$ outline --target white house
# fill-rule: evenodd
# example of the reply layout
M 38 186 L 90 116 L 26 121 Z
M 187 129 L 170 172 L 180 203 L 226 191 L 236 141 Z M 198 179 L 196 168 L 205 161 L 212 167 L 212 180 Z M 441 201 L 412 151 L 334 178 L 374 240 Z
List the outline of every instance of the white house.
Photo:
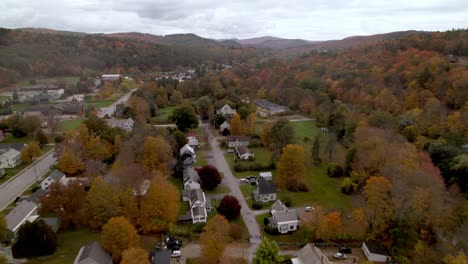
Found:
M 250 143 L 251 138 L 247 136 L 235 136 L 231 135 L 226 138 L 227 143 L 229 148 L 242 147 L 248 147 L 248 146 Z
M 194 149 L 197 149 L 199 146 L 199 140 L 197 135 L 196 134 L 188 133 L 185 135 L 188 143 L 186 143 Z
M 272 215 L 269 220 L 271 228 L 276 228 L 279 232 L 283 234 L 298 230 L 299 222 L 296 210 L 294 209 L 290 210 L 278 199 L 272 206 L 271 211 L 270 211 Z
M 230 130 L 230 124 L 226 121 L 224 121 L 220 126 L 220 130 L 221 132 L 225 130 L 226 129 Z
M 180 149 L 180 156 L 183 162 L 184 166 L 190 166 L 196 163 L 196 157 L 194 149 L 189 145 L 187 144 Z
M 253 191 L 253 195 L 255 200 L 258 202 L 263 202 L 265 203 L 271 201 L 275 201 L 276 199 L 276 191 L 277 193 L 276 187 L 273 183 L 268 181 L 261 177 L 259 177 L 257 181 L 258 187 L 257 189 Z
M 39 216 L 37 213 L 38 204 L 25 200 L 20 203 L 9 213 L 5 216 L 5 220 L 7 229 L 7 235 L 10 240 L 15 237 L 20 227 L 27 221 L 32 222 L 38 218 Z
M 297 252 L 297 257 L 291 259 L 292 264 L 332 264 L 332 263 L 322 251 L 322 250 L 312 244 L 309 243 Z
M 188 167 L 184 169 L 183 174 L 183 178 L 184 190 L 191 190 L 200 189 L 201 187 L 199 182 L 200 180 L 198 173 L 192 167 Z
M 17 150 L 13 148 L 10 149 L 6 151 L 1 154 L 0 155 L 0 167 L 3 168 L 13 168 L 20 164 L 21 164 L 21 160 L 20 151 Z
M 255 157 L 253 152 L 251 152 L 249 148 L 245 147 L 236 147 L 235 150 L 237 155 L 239 159 L 244 160 L 248 160 Z
M 52 183 L 57 182 L 61 182 L 62 179 L 65 178 L 65 174 L 60 171 L 56 169 L 41 182 L 41 189 L 46 190 L 44 191 L 49 191 L 49 188 Z
M 188 191 L 188 197 L 184 198 L 188 200 L 190 208 L 190 214 L 192 219 L 192 223 L 202 223 L 207 221 L 207 215 L 211 210 L 211 206 L 210 201 L 206 199 L 206 197 L 204 193 L 201 189 L 194 189 L 196 190 L 192 190 Z
M 225 104 L 223 107 L 217 110 L 217 114 L 219 114 L 225 117 L 232 117 L 236 112 L 236 110 L 231 108 L 229 105 Z
M 106 119 L 106 123 L 111 127 L 115 128 L 119 128 L 126 132 L 131 132 L 133 129 L 134 125 L 134 121 L 132 118 L 124 119 L 118 119 L 113 118 L 109 119 Z
M 74 264 L 112 264 L 113 262 L 111 254 L 104 249 L 98 242 L 94 241 L 92 243 L 82 247 L 79 251 L 73 263 Z
M 368 260 L 372 262 L 384 262 L 384 263 L 390 260 L 391 260 L 391 256 L 390 256 L 386 247 L 377 243 L 368 241 L 369 242 L 363 242 L 362 247 L 362 249 Z
M 259 175 L 259 177 L 261 177 L 265 179 L 266 180 L 271 181 L 272 179 L 272 173 L 270 172 L 260 172 Z

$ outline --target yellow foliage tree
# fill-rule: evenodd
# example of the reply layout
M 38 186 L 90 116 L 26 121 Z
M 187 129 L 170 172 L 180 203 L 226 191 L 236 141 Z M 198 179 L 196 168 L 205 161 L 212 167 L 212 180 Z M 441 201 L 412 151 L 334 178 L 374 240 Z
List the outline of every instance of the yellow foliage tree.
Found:
M 140 241 L 140 237 L 132 224 L 124 217 L 114 217 L 109 220 L 103 227 L 101 235 L 101 243 L 104 248 L 111 253 L 113 259 L 116 263 L 120 259 L 122 252 L 130 248 L 137 247 Z
M 59 170 L 67 174 L 73 175 L 81 171 L 85 168 L 84 164 L 80 157 L 69 147 L 65 147 L 64 152 L 63 150 L 62 154 L 58 160 L 57 166 Z
M 444 263 L 447 264 L 468 264 L 468 258 L 461 249 L 458 254 L 458 255 L 455 256 L 449 255 L 444 258 Z
M 29 143 L 28 146 L 22 149 L 20 155 L 22 162 L 27 163 L 31 163 L 33 158 L 34 157 L 38 157 L 40 154 L 41 153 L 39 144 L 35 141 L 33 141 Z
M 100 89 L 99 93 L 99 97 L 104 99 L 107 98 L 111 97 L 115 92 L 115 89 L 112 83 L 110 82 L 105 82 L 104 86 Z
M 140 204 L 140 216 L 138 220 L 141 230 L 145 233 L 165 231 L 169 228 L 170 224 L 176 221 L 179 209 L 179 193 L 174 185 L 166 181 L 161 181 L 152 183 L 146 194 L 142 198 Z
M 129 220 L 133 225 L 137 224 L 137 219 L 139 211 L 137 201 L 134 194 L 133 189 L 128 187 L 124 188 L 116 189 L 114 190 L 113 201 L 113 208 L 117 216 L 122 216 Z
M 86 195 L 85 201 L 83 207 L 83 214 L 85 222 L 92 228 L 97 229 L 101 228 L 110 218 L 116 216 L 116 212 L 114 209 L 114 196 L 115 194 L 110 185 L 101 177 L 96 177 L 93 182 L 90 189 Z
M 168 164 L 172 158 L 172 149 L 170 145 L 167 141 L 160 137 L 147 137 L 145 141 L 143 146 L 142 161 L 143 166 L 150 172 L 155 171 L 153 170 L 158 170 L 164 173 L 168 173 Z
M 247 117 L 244 126 L 244 133 L 249 135 L 256 134 L 256 123 L 257 117 L 255 113 L 250 113 Z
M 301 146 L 293 144 L 289 144 L 283 148 L 283 152 L 277 164 L 279 175 L 280 185 L 292 191 L 297 191 L 305 176 L 306 170 L 306 157 L 304 148 Z
M 391 183 L 385 177 L 377 176 L 371 176 L 366 182 L 363 193 L 366 199 L 367 207 L 366 205 L 365 211 L 366 219 L 368 223 L 369 227 L 369 231 L 368 235 L 369 239 L 374 239 L 376 235 L 380 233 L 385 231 L 389 223 L 393 216 L 394 208 L 392 200 L 390 195 L 392 187 Z
M 129 248 L 122 253 L 122 259 L 120 263 L 121 264 L 150 264 L 150 263 L 147 251 L 141 248 Z
M 150 116 L 150 109 L 148 103 L 142 98 L 138 96 L 131 96 L 129 100 L 129 104 L 131 108 L 134 112 L 136 121 L 146 122 L 147 120 Z
M 202 247 L 202 257 L 203 263 L 211 264 L 218 263 L 218 262 L 222 255 L 225 247 L 229 239 L 229 224 L 227 220 L 222 216 L 218 214 L 213 217 L 206 225 L 203 230 L 202 234 L 200 236 L 200 240 Z
M 260 134 L 260 138 L 264 146 L 270 146 L 271 143 L 270 136 L 269 136 L 272 129 L 272 124 L 267 122 L 262 125 L 262 131 Z
M 327 241 L 337 236 L 340 231 L 341 233 L 342 225 L 341 216 L 339 212 L 334 211 L 327 214 L 323 220 L 320 224 L 319 231 L 319 237 L 324 240 Z
M 236 113 L 231 120 L 230 127 L 230 131 L 232 135 L 239 135 L 243 134 L 242 122 L 241 121 L 240 115 Z

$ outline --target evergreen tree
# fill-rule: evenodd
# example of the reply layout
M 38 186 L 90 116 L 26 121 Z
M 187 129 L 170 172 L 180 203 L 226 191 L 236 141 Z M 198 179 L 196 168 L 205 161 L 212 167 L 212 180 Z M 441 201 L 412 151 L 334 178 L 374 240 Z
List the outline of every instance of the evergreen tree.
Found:
M 320 151 L 320 136 L 318 135 L 316 135 L 314 139 L 312 150 L 312 158 L 313 162 L 315 165 L 319 165 L 321 164 Z
M 279 249 L 277 245 L 274 241 L 270 241 L 268 238 L 264 237 L 262 241 L 256 251 L 255 251 L 252 263 L 255 264 L 279 264 L 281 263 L 283 259 L 279 254 Z

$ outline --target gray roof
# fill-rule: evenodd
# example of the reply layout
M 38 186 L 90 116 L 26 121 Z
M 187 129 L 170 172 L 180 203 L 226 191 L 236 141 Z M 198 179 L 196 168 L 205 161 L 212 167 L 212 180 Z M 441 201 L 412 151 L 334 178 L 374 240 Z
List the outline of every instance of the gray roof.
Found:
M 237 136 L 229 135 L 231 136 L 227 136 L 226 140 L 228 141 L 226 142 L 250 142 L 251 138 L 247 136 Z
M 199 182 L 200 178 L 197 171 L 191 167 L 188 167 L 184 169 L 183 174 L 183 181 L 185 182 L 189 180 L 196 181 L 194 182 Z
M 258 183 L 258 193 L 261 194 L 270 194 L 275 193 L 277 192 L 275 184 L 266 180 L 262 177 L 259 177 L 257 181 Z
M 47 177 L 49 177 L 55 181 L 60 181 L 64 176 L 65 178 L 65 174 L 57 169 L 56 169 Z
M 249 148 L 245 147 L 236 147 L 236 150 L 239 156 L 246 154 L 252 154 L 252 153 Z
M 20 198 L 18 201 L 20 202 L 24 200 L 31 202 L 32 202 L 39 205 L 40 203 L 40 199 L 47 194 L 47 193 L 48 192 L 41 188 L 38 188 L 35 192 L 28 196 L 24 198 Z
M 311 244 L 308 244 L 298 251 L 298 258 L 301 260 L 302 264 L 316 264 L 329 263 L 326 261 L 321 262 L 322 258 L 324 260 L 329 260 L 326 256 L 320 249 L 316 247 Z
M 363 242 L 366 246 L 368 250 L 372 253 L 376 254 L 389 256 L 389 253 L 386 247 L 383 245 L 373 241 L 365 241 L 367 242 Z
M 197 200 L 202 202 L 206 202 L 205 199 L 203 192 L 201 189 L 196 189 L 194 190 L 190 190 L 189 197 L 189 198 L 192 202 Z
M 276 223 L 291 221 L 296 221 L 298 220 L 297 213 L 295 209 L 286 211 L 283 212 L 279 212 L 275 213 L 273 217 L 276 221 Z
M 271 207 L 271 210 L 275 210 L 277 212 L 285 211 L 289 209 L 286 207 L 288 206 L 284 205 L 279 199 L 273 203 Z
M 264 99 L 254 99 L 253 102 L 258 106 L 265 109 L 270 110 L 268 111 L 275 110 L 284 110 L 284 111 L 288 110 L 288 107 L 274 103 Z
M 24 223 L 29 216 L 31 216 L 32 212 L 37 209 L 38 205 L 35 203 L 28 201 L 25 200 L 18 204 L 9 214 L 5 216 L 6 225 L 8 230 L 13 231 L 13 232 L 17 230 L 22 223 Z
M 200 206 L 195 206 L 197 207 L 192 208 L 192 216 L 195 217 L 205 216 L 205 217 L 207 216 L 206 209 L 204 207 Z
M 5 150 L 2 152 L 5 152 L 9 150 L 10 149 L 14 149 L 18 151 L 20 151 L 25 147 L 28 145 L 24 143 L 1 143 L 0 146 L 0 150 Z
M 80 255 L 75 260 L 75 264 L 84 263 L 89 264 L 87 263 L 106 264 L 111 264 L 113 263 L 111 255 L 97 242 L 95 241 L 90 244 L 83 247 L 78 254 Z
M 162 251 L 157 251 L 153 253 L 153 259 L 152 264 L 170 264 L 171 262 L 171 251 L 169 250 L 164 250 Z
M 49 225 L 54 232 L 57 232 L 59 230 L 60 224 L 59 226 L 59 221 L 57 217 L 52 217 L 50 218 L 41 218 L 45 223 Z

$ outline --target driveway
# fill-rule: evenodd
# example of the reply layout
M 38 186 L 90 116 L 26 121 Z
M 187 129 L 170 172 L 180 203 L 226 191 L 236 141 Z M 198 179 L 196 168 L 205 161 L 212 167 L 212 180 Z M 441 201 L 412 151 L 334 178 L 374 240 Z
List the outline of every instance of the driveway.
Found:
M 253 254 L 261 241 L 261 233 L 258 225 L 255 219 L 255 215 L 248 205 L 239 187 L 239 183 L 238 179 L 234 177 L 227 162 L 224 157 L 224 152 L 220 148 L 215 136 L 211 132 L 209 135 L 209 140 L 213 154 L 214 163 L 220 172 L 224 173 L 224 183 L 230 187 L 231 191 L 231 195 L 235 196 L 238 200 L 241 205 L 241 214 L 244 221 L 247 227 L 250 237 L 250 249 L 248 253 L 248 261 L 251 262 L 253 258 Z

